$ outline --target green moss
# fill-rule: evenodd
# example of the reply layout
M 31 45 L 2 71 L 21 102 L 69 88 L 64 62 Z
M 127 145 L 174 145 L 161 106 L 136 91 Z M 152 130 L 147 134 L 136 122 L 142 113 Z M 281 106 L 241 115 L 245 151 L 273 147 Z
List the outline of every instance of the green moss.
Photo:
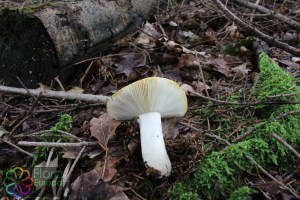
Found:
M 256 191 L 248 187 L 244 186 L 245 187 L 242 187 L 236 190 L 230 195 L 230 199 L 228 200 L 250 200 L 252 199 L 251 195 L 256 192 Z
M 50 133 L 44 133 L 41 137 L 43 142 L 56 142 L 58 139 L 57 135 L 60 133 L 56 131 L 63 131 L 68 132 L 72 128 L 72 124 L 73 120 L 71 116 L 67 114 L 62 114 L 64 115 L 61 115 L 59 120 L 51 129 L 52 132 Z M 42 160 L 46 159 L 49 153 L 50 149 L 49 147 L 36 147 L 35 150 L 35 155 L 33 159 L 32 166 L 33 166 L 38 162 Z M 71 139 L 67 136 L 65 135 L 61 136 L 60 135 L 61 142 L 69 142 L 70 140 Z
M 63 2 L 46 2 L 41 4 L 36 5 L 32 4 L 34 5 L 29 5 L 22 7 L 16 6 L 18 7 L 10 7 L 9 10 L 17 11 L 28 15 L 33 14 L 47 7 L 55 7 L 67 5 Z
M 243 195 L 247 196 L 250 192 L 249 188 L 243 187 L 235 192 L 236 187 L 245 185 L 242 179 L 236 180 L 240 177 L 255 172 L 256 168 L 244 155 L 252 156 L 260 165 L 264 167 L 277 165 L 280 170 L 287 170 L 291 165 L 293 158 L 289 150 L 271 136 L 272 133 L 276 133 L 284 139 L 295 148 L 300 148 L 300 144 L 299 140 L 300 136 L 300 115 L 290 115 L 279 120 L 274 120 L 274 118 L 292 110 L 300 110 L 300 105 L 279 105 L 273 106 L 260 106 L 256 109 L 261 112 L 267 112 L 265 121 L 257 124 L 254 132 L 247 138 L 240 142 L 227 147 L 221 151 L 217 152 L 213 152 L 203 161 L 199 163 L 199 170 L 195 172 L 193 177 L 189 182 L 189 187 L 181 187 L 182 193 L 199 193 L 203 194 L 210 199 L 242 199 Z M 271 96 L 276 95 L 293 93 L 300 91 L 296 84 L 295 79 L 285 72 L 273 61 L 265 54 L 262 53 L 259 56 L 260 77 L 257 85 L 252 91 L 257 100 L 265 100 Z M 285 100 L 295 101 L 300 99 L 300 95 L 294 96 L 284 97 Z
M 169 199 L 172 200 L 198 200 L 200 199 L 197 193 L 195 193 L 188 191 L 188 185 L 187 183 L 183 184 L 181 183 L 177 183 L 173 188 L 173 189 L 169 191 Z

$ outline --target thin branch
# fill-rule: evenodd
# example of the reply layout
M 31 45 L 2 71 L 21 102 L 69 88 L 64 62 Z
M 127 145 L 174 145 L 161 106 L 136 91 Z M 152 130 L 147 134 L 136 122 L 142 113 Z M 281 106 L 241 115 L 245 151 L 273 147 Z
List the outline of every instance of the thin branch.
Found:
M 71 177 L 71 175 L 74 170 L 77 163 L 86 147 L 87 146 L 83 146 L 81 150 L 78 154 L 69 171 L 65 181 L 64 186 L 66 186 L 69 181 Z M 57 194 L 57 197 L 60 197 L 61 193 L 63 189 L 63 187 L 60 187 Z
M 242 135 L 239 136 L 235 139 L 231 141 L 234 143 L 238 142 L 240 141 L 246 137 L 252 134 L 256 130 L 260 127 L 266 124 L 264 123 L 262 123 L 258 125 L 253 127 L 246 132 Z M 271 122 L 278 120 L 287 116 L 292 115 L 299 114 L 300 112 L 300 110 L 292 110 L 294 111 L 290 111 L 276 117 L 267 121 L 268 122 L 270 123 Z
M 251 32 L 256 35 L 262 40 L 274 46 L 282 49 L 288 52 L 297 56 L 300 56 L 300 49 L 293 47 L 283 42 L 281 42 L 266 34 L 254 27 L 250 24 L 248 24 L 243 21 L 234 14 L 219 0 L 212 0 L 223 12 L 225 15 L 237 24 L 245 29 L 249 32 Z
M 50 147 L 74 147 L 91 146 L 95 146 L 99 145 L 98 142 L 87 142 L 71 143 L 64 143 L 48 142 L 32 142 L 24 141 L 20 141 L 19 140 L 18 145 L 25 146 L 32 146 L 39 147 L 37 146 Z
M 300 30 L 300 23 L 297 22 L 297 21 L 290 19 L 292 18 L 286 17 L 286 16 L 274 11 L 259 5 L 251 3 L 251 2 L 243 0 L 235 0 L 236 2 L 245 6 L 249 8 L 255 9 L 256 10 L 262 13 L 268 14 L 279 20 L 283 21 L 290 26 L 298 30 Z
M 1 140 L 4 142 L 17 149 L 23 153 L 31 157 L 34 157 L 34 154 L 30 153 L 26 151 L 14 144 L 9 141 L 4 139 L 0 139 Z
M 261 170 L 264 174 L 277 183 L 282 187 L 290 192 L 298 199 L 300 198 L 297 194 L 288 187 L 285 185 L 280 181 L 279 181 L 269 173 L 258 163 L 251 157 L 247 155 L 246 154 L 246 158 L 250 160 L 253 164 Z
M 90 102 L 99 102 L 105 104 L 106 102 L 109 98 L 110 97 L 102 95 L 82 94 L 74 93 L 61 91 L 57 91 L 45 90 L 41 96 L 44 97 L 60 99 L 77 100 L 85 101 Z M 40 89 L 27 89 L 11 87 L 0 85 L 0 92 L 10 93 L 15 94 L 28 95 L 35 96 L 39 96 L 41 91 Z
M 230 145 L 230 143 L 222 138 L 214 134 L 205 133 L 204 135 L 218 140 L 228 145 Z M 200 132 L 200 130 L 189 124 L 184 122 L 180 122 L 178 123 L 189 128 L 198 132 Z
M 300 154 L 290 145 L 282 138 L 278 135 L 274 133 L 272 133 L 272 135 L 275 139 L 286 147 L 300 160 Z
M 246 106 L 255 106 L 264 104 L 266 105 L 283 104 L 300 104 L 300 101 L 291 101 L 283 99 L 266 100 L 262 101 L 250 102 L 241 102 L 243 103 L 237 102 L 231 102 L 219 100 L 209 97 L 203 95 L 197 92 L 192 91 L 188 91 L 188 93 L 192 94 L 198 97 L 200 97 L 206 100 L 213 101 L 211 102 L 225 105 L 229 105 Z
M 295 93 L 283 94 L 275 95 L 267 97 L 268 98 L 276 98 L 287 97 L 300 95 L 300 92 L 293 92 Z

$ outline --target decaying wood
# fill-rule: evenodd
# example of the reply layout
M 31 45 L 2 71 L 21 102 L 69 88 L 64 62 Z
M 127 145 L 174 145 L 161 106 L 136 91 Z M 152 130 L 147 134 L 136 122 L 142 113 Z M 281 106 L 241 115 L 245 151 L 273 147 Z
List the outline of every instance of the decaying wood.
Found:
M 149 0 L 145 1 L 139 0 L 82 0 L 80 1 L 53 1 L 35 6 L 27 6 L 16 8 L 9 8 L 0 11 L 0 80 L 3 79 L 5 84 L 15 86 L 20 85 L 15 76 L 20 77 L 27 87 L 36 87 L 38 82 L 42 82 L 46 84 L 59 72 L 63 73 L 63 77 L 69 77 L 72 73 L 72 67 L 67 67 L 73 63 L 98 54 L 109 47 L 113 42 L 136 30 L 157 4 L 157 0 Z

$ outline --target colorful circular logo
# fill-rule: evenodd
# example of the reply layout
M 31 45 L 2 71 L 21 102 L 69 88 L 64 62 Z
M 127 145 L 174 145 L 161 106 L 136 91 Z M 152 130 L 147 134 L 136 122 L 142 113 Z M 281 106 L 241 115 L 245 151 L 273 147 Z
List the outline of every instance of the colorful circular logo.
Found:
M 28 195 L 31 191 L 32 186 L 33 188 L 34 182 L 32 178 L 31 179 L 30 172 L 27 170 L 25 170 L 20 167 L 15 167 L 15 168 L 8 170 L 5 174 L 5 176 L 3 180 L 3 185 L 4 183 L 6 193 L 9 195 L 17 197 L 22 197 Z

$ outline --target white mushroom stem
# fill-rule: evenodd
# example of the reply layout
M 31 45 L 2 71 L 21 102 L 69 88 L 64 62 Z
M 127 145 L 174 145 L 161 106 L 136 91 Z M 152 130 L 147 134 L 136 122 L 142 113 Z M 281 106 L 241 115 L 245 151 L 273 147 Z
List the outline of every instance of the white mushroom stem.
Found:
M 147 167 L 150 167 L 157 170 L 161 173 L 161 176 L 169 176 L 171 172 L 171 163 L 168 156 L 165 146 L 163 134 L 162 129 L 161 118 L 161 114 L 157 112 L 150 112 L 143 114 L 139 115 L 139 120 L 141 140 L 142 156 L 145 163 Z

